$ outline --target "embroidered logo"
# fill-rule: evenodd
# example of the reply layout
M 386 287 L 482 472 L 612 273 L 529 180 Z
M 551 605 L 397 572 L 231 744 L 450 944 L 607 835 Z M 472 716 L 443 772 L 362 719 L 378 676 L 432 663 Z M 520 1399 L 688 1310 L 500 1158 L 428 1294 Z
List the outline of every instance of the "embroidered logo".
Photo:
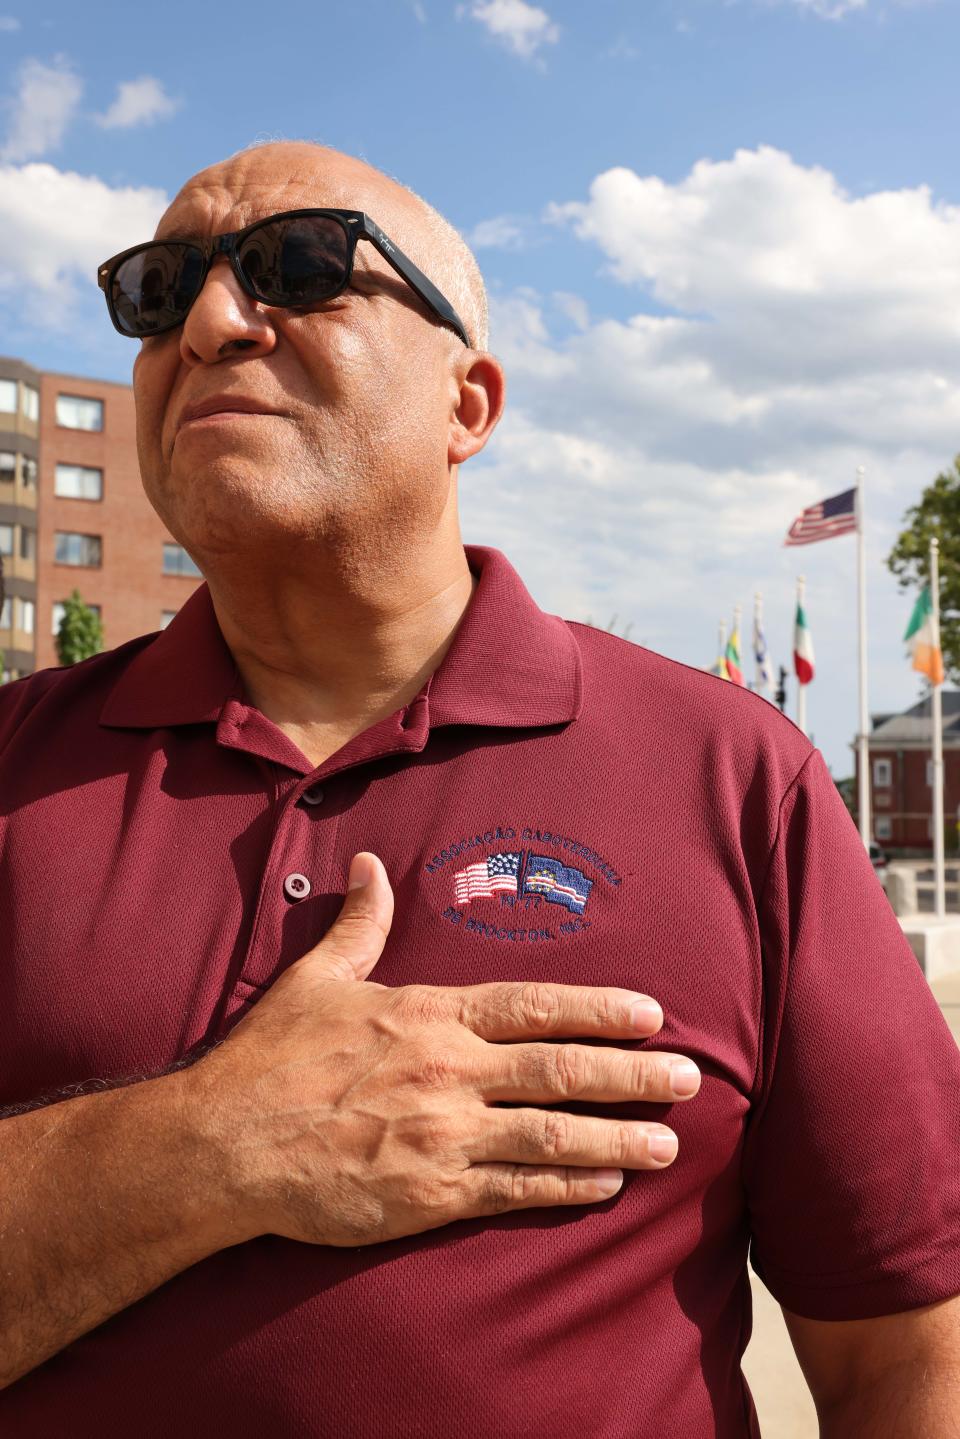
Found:
M 622 876 L 591 846 L 567 834 L 539 827 L 499 824 L 485 831 L 452 840 L 423 864 L 427 876 L 442 876 L 446 898 L 440 898 L 441 918 L 479 937 L 521 943 L 540 943 L 566 939 L 593 928 L 598 888 L 617 890 Z M 522 848 L 498 848 L 484 855 L 485 847 L 519 842 Z M 543 852 L 544 846 L 565 852 L 563 858 Z M 583 917 L 593 894 L 590 919 Z M 470 912 L 475 901 L 488 902 L 477 904 L 478 915 Z M 564 862 L 575 855 L 578 865 Z M 557 915 L 556 905 L 567 914 Z M 497 906 L 491 913 L 490 901 Z

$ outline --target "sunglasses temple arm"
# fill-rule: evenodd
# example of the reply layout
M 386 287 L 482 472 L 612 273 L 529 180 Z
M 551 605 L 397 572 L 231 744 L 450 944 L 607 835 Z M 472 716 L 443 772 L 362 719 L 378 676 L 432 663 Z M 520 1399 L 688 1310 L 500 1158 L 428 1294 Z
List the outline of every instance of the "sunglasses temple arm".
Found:
M 454 329 L 467 347 L 472 348 L 464 324 L 444 296 L 419 269 L 384 233 L 375 223 L 365 216 L 364 234 L 370 239 L 380 254 L 434 312 Z

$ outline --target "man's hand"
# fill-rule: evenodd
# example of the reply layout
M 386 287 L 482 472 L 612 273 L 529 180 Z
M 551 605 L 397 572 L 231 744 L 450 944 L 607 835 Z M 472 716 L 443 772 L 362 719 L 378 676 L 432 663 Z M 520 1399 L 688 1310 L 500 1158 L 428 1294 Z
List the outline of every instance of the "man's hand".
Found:
M 393 897 L 383 866 L 373 854 L 355 856 L 343 912 L 321 943 L 287 970 L 223 1044 L 188 1071 L 190 1088 L 222 1153 L 250 1236 L 268 1232 L 311 1243 L 356 1246 L 412 1234 L 458 1220 L 522 1208 L 596 1202 L 610 1197 L 622 1184 L 621 1168 L 661 1168 L 676 1155 L 676 1137 L 662 1124 L 574 1115 L 547 1108 L 572 1100 L 673 1102 L 693 1096 L 700 1084 L 695 1065 L 676 1055 L 554 1042 L 575 1036 L 636 1040 L 655 1034 L 663 1022 L 658 1004 L 631 991 L 530 983 L 448 988 L 417 986 L 393 989 L 364 982 L 381 953 L 392 921 Z

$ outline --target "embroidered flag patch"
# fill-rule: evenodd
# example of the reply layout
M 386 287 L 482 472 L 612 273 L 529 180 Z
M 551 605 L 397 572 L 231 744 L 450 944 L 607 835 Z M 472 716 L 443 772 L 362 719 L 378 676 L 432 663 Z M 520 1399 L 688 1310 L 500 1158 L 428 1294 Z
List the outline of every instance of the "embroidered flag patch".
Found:
M 468 905 L 473 899 L 492 898 L 499 893 L 517 894 L 519 873 L 522 856 L 520 852 L 501 852 L 474 863 L 454 874 L 455 902 L 458 906 Z
M 572 913 L 578 915 L 583 913 L 594 882 L 586 877 L 580 870 L 563 864 L 555 858 L 530 854 L 523 883 L 523 893 L 541 894 L 548 902 L 560 904 Z

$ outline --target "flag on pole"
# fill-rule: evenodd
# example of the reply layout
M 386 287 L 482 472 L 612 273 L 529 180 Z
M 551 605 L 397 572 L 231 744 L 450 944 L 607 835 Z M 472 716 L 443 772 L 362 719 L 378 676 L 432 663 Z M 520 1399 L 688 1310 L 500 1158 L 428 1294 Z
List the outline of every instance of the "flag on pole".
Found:
M 765 693 L 773 686 L 773 672 L 759 610 L 758 608 L 754 617 L 753 646 L 757 669 L 757 685 L 761 693 Z
M 795 674 L 800 685 L 808 685 L 814 677 L 814 653 L 813 644 L 802 603 L 798 601 L 795 620 L 794 657 Z
M 857 490 L 853 488 L 806 508 L 791 525 L 784 543 L 785 546 L 805 545 L 857 530 L 856 503 Z
M 912 668 L 926 675 L 935 686 L 944 682 L 944 670 L 938 628 L 934 619 L 930 588 L 926 585 L 917 600 L 904 636 L 912 655 Z
M 741 686 L 745 684 L 742 665 L 739 615 L 735 618 L 733 627 L 726 647 L 725 656 L 726 677 L 734 683 Z
M 729 680 L 730 676 L 728 672 L 726 658 L 726 621 L 722 619 L 719 623 L 717 654 L 717 658 L 714 664 L 710 669 L 711 673 L 725 680 Z

